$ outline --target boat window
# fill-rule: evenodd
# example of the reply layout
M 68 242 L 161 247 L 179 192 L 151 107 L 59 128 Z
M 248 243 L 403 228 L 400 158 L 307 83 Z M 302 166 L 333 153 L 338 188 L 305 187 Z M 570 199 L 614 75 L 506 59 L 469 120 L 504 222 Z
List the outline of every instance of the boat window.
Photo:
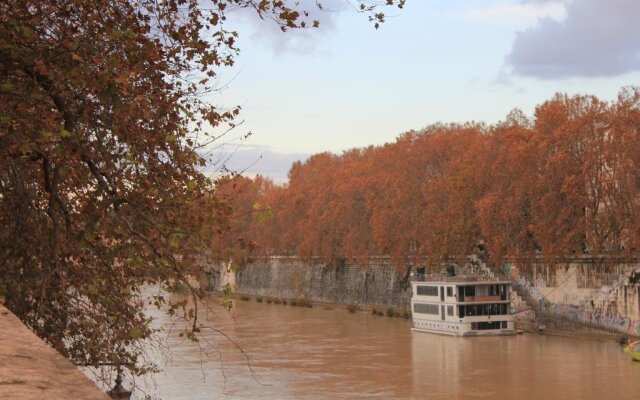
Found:
M 503 321 L 486 321 L 482 322 L 475 322 L 471 323 L 471 329 L 474 330 L 490 330 L 499 329 L 503 326 L 503 322 L 505 324 L 507 323 Z
M 460 317 L 471 316 L 480 316 L 503 315 L 508 315 L 508 309 L 507 304 L 476 304 L 474 305 L 470 305 L 458 306 L 458 314 Z
M 453 316 L 454 314 L 454 307 L 452 306 L 447 306 L 447 315 L 449 316 Z
M 417 288 L 417 295 L 434 296 L 438 296 L 438 287 L 436 286 L 430 286 L 418 285 Z
M 453 297 L 453 287 L 447 287 L 447 297 Z
M 439 314 L 439 308 L 437 304 L 432 304 L 414 303 L 414 313 L 430 314 L 437 315 Z

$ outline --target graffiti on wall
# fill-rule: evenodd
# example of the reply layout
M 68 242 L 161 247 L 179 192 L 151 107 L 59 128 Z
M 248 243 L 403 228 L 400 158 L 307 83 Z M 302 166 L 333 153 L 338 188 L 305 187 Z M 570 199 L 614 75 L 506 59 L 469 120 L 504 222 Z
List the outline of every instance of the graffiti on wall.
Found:
M 516 285 L 520 286 L 524 290 L 537 302 L 542 313 L 556 318 L 568 320 L 573 322 L 592 327 L 617 332 L 635 335 L 640 335 L 640 320 L 636 320 L 622 315 L 607 306 L 607 298 L 596 306 L 592 298 L 580 306 L 563 303 L 552 303 L 547 300 L 537 286 L 532 284 L 525 276 L 518 276 L 515 280 Z

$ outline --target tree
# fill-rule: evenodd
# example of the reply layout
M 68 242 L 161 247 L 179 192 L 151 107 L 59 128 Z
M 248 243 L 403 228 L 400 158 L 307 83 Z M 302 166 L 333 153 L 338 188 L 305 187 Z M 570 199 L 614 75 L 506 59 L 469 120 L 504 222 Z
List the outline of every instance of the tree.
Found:
M 439 267 L 448 257 L 463 257 L 474 252 L 478 243 L 481 238 L 474 207 L 475 202 L 482 193 L 482 187 L 477 178 L 480 171 L 478 160 L 484 152 L 483 127 L 475 124 L 451 125 L 445 129 L 439 129 L 433 136 L 430 146 L 433 155 L 429 163 L 423 188 L 426 201 L 424 222 L 426 226 L 425 233 L 425 252 L 429 257 L 431 266 Z
M 622 89 L 617 102 L 604 102 L 592 96 L 557 95 L 537 107 L 533 119 L 514 109 L 502 123 L 491 126 L 473 123 L 444 125 L 438 124 L 401 134 L 394 143 L 346 151 L 341 156 L 322 152 L 292 166 L 288 185 L 270 188 L 270 200 L 258 200 L 264 205 L 274 200 L 274 220 L 253 239 L 259 244 L 268 243 L 269 253 L 360 260 L 373 256 L 388 256 L 398 268 L 427 261 L 438 271 L 446 259 L 465 256 L 475 251 L 480 241 L 485 242 L 492 262 L 499 263 L 508 257 L 544 257 L 548 260 L 587 254 L 602 256 L 636 256 L 639 247 L 640 183 L 640 90 L 636 88 Z
M 505 121 L 494 128 L 482 162 L 481 178 L 486 184 L 485 194 L 475 203 L 480 227 L 490 255 L 499 263 L 506 255 L 515 256 L 534 255 L 539 248 L 534 239 L 533 225 L 533 204 L 537 198 L 534 186 L 537 176 L 535 172 L 536 158 L 534 139 L 530 121 L 518 111 L 513 111 Z
M 624 253 L 635 255 L 640 248 L 640 87 L 624 88 L 620 93 L 617 102 L 611 107 L 609 123 L 613 134 L 611 150 L 615 157 L 610 168 L 616 172 L 616 180 L 610 185 L 609 200 L 610 208 L 620 225 L 619 230 L 622 236 L 619 244 Z
M 159 283 L 171 291 L 187 286 L 194 301 L 199 293 L 188 285 L 188 276 L 206 264 L 203 254 L 217 255 L 209 249 L 210 238 L 228 231 L 231 211 L 227 203 L 213 192 L 217 181 L 200 172 L 206 161 L 197 151 L 215 138 L 215 128 L 232 128 L 239 109 L 221 110 L 205 102 L 202 96 L 213 90 L 218 68 L 234 64 L 237 33 L 225 28 L 229 8 L 251 8 L 262 18 L 273 20 L 283 31 L 317 25 L 296 2 L 245 0 L 156 0 L 8 0 L 0 3 L 0 250 L 0 283 L 5 302 L 33 331 L 74 362 L 86 366 L 122 365 L 139 375 L 152 367 L 140 363 L 138 344 L 151 334 L 139 290 L 146 283 Z M 197 334 L 197 302 L 170 304 L 169 312 L 181 312 L 192 322 L 188 335 Z M 357 2 L 377 26 L 385 16 L 366 1 Z M 151 301 L 160 307 L 168 300 L 158 296 Z M 404 0 L 385 2 L 402 7 Z
M 373 186 L 370 190 L 371 218 L 371 228 L 376 245 L 374 248 L 382 254 L 390 255 L 400 266 L 413 257 L 415 262 L 421 262 L 420 258 L 424 255 L 421 251 L 425 242 L 422 235 L 425 224 L 416 222 L 423 220 L 425 202 L 423 188 L 426 166 L 431 160 L 425 143 L 429 140 L 426 133 L 412 131 L 401 135 L 396 142 L 382 146 L 374 154 L 374 160 L 370 164 L 370 172 L 374 178 L 368 182 Z

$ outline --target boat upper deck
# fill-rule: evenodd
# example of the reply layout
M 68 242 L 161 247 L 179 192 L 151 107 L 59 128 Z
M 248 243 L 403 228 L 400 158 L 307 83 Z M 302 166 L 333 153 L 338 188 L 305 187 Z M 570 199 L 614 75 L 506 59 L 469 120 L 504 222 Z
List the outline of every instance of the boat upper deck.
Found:
M 411 282 L 414 283 L 422 283 L 438 285 L 445 284 L 449 285 L 454 284 L 457 286 L 479 285 L 488 284 L 506 284 L 510 285 L 512 281 L 498 278 L 493 278 L 482 276 L 457 276 L 435 275 L 419 275 L 412 277 Z
M 510 303 L 510 293 L 511 281 L 496 279 L 488 279 L 478 276 L 437 276 L 427 276 L 422 280 L 417 279 L 412 281 L 413 293 L 413 298 L 421 301 L 452 304 L 485 303 Z

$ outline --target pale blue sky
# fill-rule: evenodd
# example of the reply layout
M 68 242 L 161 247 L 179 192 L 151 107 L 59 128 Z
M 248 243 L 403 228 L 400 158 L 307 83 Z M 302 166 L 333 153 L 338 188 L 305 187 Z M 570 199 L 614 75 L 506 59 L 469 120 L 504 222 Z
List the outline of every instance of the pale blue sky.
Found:
M 239 104 L 243 106 L 242 118 L 245 122 L 237 131 L 236 137 L 250 130 L 254 134 L 236 149 L 234 140 L 223 151 L 236 151 L 230 162 L 231 167 L 284 180 L 290 162 L 321 151 L 341 152 L 346 149 L 394 141 L 400 133 L 438 122 L 484 121 L 490 123 L 499 121 L 514 107 L 532 115 L 535 106 L 558 92 L 594 94 L 604 99 L 613 100 L 622 86 L 640 84 L 640 29 L 637 23 L 640 13 L 640 1 L 629 0 L 408 0 L 404 10 L 387 10 L 392 16 L 376 31 L 364 15 L 358 15 L 341 0 L 324 0 L 325 6 L 343 11 L 317 14 L 321 21 L 321 29 L 286 33 L 241 11 L 231 15 L 231 21 L 241 34 L 239 45 L 242 51 L 235 68 L 224 71 L 220 82 L 229 84 L 213 99 L 216 104 L 228 106 Z

